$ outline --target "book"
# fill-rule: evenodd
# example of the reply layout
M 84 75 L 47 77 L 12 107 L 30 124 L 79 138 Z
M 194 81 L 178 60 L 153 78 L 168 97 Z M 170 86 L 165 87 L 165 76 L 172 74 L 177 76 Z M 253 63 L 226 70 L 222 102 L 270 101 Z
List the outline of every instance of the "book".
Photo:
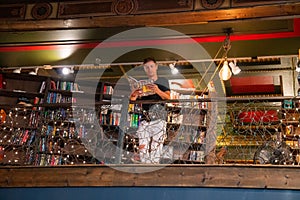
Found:
M 45 90 L 46 86 L 46 82 L 44 81 L 43 81 L 40 87 L 39 93 L 43 93 Z
M 56 85 L 54 81 L 51 81 L 50 84 L 50 89 L 56 90 L 57 89 Z
M 142 95 L 145 96 L 151 95 L 155 93 L 152 90 L 148 89 L 147 85 L 150 85 L 154 83 L 154 81 L 150 79 L 138 80 L 130 76 L 129 75 L 127 79 L 128 81 L 132 92 L 138 90 L 142 90 Z

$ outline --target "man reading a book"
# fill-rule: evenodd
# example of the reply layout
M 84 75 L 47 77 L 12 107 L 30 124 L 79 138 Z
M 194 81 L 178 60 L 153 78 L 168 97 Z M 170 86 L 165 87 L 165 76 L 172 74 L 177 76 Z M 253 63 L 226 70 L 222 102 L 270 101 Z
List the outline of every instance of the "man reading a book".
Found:
M 163 104 L 144 103 L 142 106 L 143 112 L 143 116 L 140 124 L 137 131 L 137 134 L 139 138 L 139 151 L 140 161 L 143 163 L 159 163 L 162 152 L 163 143 L 166 135 L 166 116 Z M 166 100 L 170 99 L 170 90 L 169 83 L 167 79 L 163 77 L 159 77 L 157 73 L 158 65 L 154 58 L 149 57 L 144 60 L 143 64 L 144 70 L 149 80 L 151 80 L 150 84 L 145 85 L 142 89 L 137 89 L 131 93 L 130 100 L 134 101 L 135 100 Z

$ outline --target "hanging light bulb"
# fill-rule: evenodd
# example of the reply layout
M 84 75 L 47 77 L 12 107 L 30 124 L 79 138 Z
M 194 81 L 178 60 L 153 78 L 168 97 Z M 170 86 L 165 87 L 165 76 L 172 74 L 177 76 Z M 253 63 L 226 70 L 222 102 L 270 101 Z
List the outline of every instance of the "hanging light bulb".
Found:
M 63 75 L 67 75 L 71 73 L 74 73 L 74 67 L 69 68 L 71 67 L 63 67 L 62 70 Z
M 70 68 L 66 67 L 65 66 L 62 70 L 62 72 L 65 76 L 66 75 L 70 74 Z
M 176 62 L 169 64 L 170 70 L 171 68 L 171 73 L 174 75 L 178 73 L 178 69 L 176 67 L 175 69 Z
M 220 71 L 219 73 L 219 77 L 223 80 L 225 81 L 230 79 L 230 78 L 232 74 L 232 73 L 228 65 L 228 61 L 226 60 L 225 59 L 223 66 Z

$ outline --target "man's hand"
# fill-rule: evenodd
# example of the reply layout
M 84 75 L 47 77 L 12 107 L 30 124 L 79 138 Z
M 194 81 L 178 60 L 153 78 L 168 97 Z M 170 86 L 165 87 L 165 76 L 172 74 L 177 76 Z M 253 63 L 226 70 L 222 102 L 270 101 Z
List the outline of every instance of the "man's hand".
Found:
M 133 101 L 137 99 L 138 97 L 142 96 L 142 92 L 143 94 L 142 90 L 138 89 L 140 90 L 135 90 L 135 91 L 131 93 L 130 98 L 130 100 L 134 100 Z
M 152 91 L 154 93 L 158 93 L 159 90 L 160 92 L 160 90 L 156 84 L 147 84 L 146 86 L 148 90 Z
M 148 87 L 148 88 L 156 94 L 158 95 L 163 99 L 170 99 L 170 91 L 167 91 L 165 92 L 159 89 L 158 85 L 154 84 L 150 84 L 146 86 Z

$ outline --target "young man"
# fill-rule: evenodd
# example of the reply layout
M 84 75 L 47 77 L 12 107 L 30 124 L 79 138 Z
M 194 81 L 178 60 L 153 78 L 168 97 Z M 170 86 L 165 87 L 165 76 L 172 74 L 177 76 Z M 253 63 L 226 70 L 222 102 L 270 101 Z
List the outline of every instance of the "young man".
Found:
M 139 149 L 140 161 L 143 163 L 159 163 L 162 153 L 162 149 L 165 137 L 166 127 L 166 119 L 163 117 L 159 117 L 161 112 L 163 116 L 164 111 L 164 107 L 159 104 L 143 104 L 142 106 L 144 115 L 137 131 L 137 134 L 139 138 Z M 149 79 L 153 81 L 153 84 L 147 85 L 147 91 L 152 91 L 150 95 L 145 95 L 142 90 L 137 90 L 132 92 L 130 99 L 134 101 L 138 99 L 145 100 L 166 100 L 170 99 L 170 94 L 169 83 L 167 79 L 162 77 L 159 77 L 157 73 L 158 65 L 154 58 L 145 58 L 143 64 L 144 70 L 147 75 Z
M 154 83 L 147 86 L 149 90 L 153 91 L 154 94 L 152 95 L 147 96 L 143 96 L 143 92 L 142 90 L 138 90 L 134 91 L 131 95 L 131 100 L 135 100 L 139 97 L 144 100 L 159 100 L 170 99 L 170 92 L 168 80 L 164 78 L 158 76 L 157 72 L 158 68 L 158 64 L 156 62 L 154 58 L 149 57 L 149 58 L 144 59 L 144 63 L 143 64 L 145 73 L 146 73 L 149 79 L 150 79 L 155 82 Z

